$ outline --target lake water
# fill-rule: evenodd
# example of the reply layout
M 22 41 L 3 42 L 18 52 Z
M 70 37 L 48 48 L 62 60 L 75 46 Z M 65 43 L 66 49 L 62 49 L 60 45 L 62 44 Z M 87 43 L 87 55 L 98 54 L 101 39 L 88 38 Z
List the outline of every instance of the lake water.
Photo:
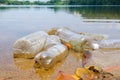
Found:
M 14 42 L 18 39 L 24 36 L 37 31 L 41 30 L 45 30 L 56 27 L 67 27 L 74 30 L 78 32 L 83 32 L 92 33 L 105 34 L 109 35 L 109 38 L 116 39 L 120 39 L 120 7 L 118 6 L 93 6 L 76 6 L 78 7 L 72 6 L 68 7 L 64 6 L 56 6 L 58 7 L 52 6 L 35 6 L 33 7 L 29 6 L 25 7 L 19 6 L 9 6 L 3 7 L 4 6 L 0 7 L 0 79 L 5 77 L 8 76 L 7 78 L 9 78 L 13 80 L 39 80 L 38 76 L 35 73 L 34 69 L 32 68 L 31 68 L 28 70 L 22 70 L 15 65 L 13 57 L 12 48 Z M 77 67 L 81 65 L 76 65 L 75 67 L 71 67 L 71 69 L 66 69 L 67 67 L 75 65 L 75 62 L 74 64 L 70 64 L 72 61 L 68 59 L 69 60 L 63 63 L 67 65 L 68 66 L 63 65 L 57 68 L 57 69 L 53 74 L 57 74 L 57 71 L 61 70 L 65 70 L 67 72 L 72 73 L 75 69 Z M 52 75 L 51 79 L 55 78 L 56 75 Z M 73 59 L 73 61 L 76 61 L 76 59 Z M 69 58 L 72 58 L 70 55 Z M 25 66 L 29 66 L 31 65 L 27 65 Z

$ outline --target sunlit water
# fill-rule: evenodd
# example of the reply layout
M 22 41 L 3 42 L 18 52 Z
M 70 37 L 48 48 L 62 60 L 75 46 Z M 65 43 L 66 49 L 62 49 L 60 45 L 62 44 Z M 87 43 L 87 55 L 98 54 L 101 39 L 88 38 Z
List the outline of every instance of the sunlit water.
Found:
M 62 7 L 58 6 L 58 7 L 51 6 L 47 7 L 48 6 L 30 7 L 19 7 L 15 6 L 17 7 L 0 7 L 0 71 L 0 77 L 2 77 L 7 76 L 4 74 L 8 73 L 8 75 L 10 70 L 12 74 L 16 74 L 16 70 L 17 71 L 21 72 L 20 73 L 16 75 L 17 77 L 21 75 L 20 79 L 21 78 L 23 80 L 22 75 L 27 74 L 28 74 L 27 78 L 24 80 L 29 79 L 30 75 L 34 75 L 32 80 L 37 80 L 35 76 L 35 71 L 33 70 L 24 71 L 20 71 L 19 70 L 14 63 L 12 49 L 13 43 L 18 39 L 24 36 L 37 31 L 41 30 L 45 30 L 56 27 L 67 27 L 74 30 L 78 32 L 97 33 L 101 34 L 105 34 L 109 35 L 109 38 L 118 39 L 120 39 L 120 7 L 114 6 L 116 7 L 108 7 L 110 6 L 102 7 L 93 7 L 85 6 L 87 7 L 82 6 L 76 7 Z M 67 72 L 72 73 L 75 69 L 76 67 L 80 66 L 80 64 L 76 65 L 77 63 L 77 59 L 73 58 L 74 57 L 69 56 L 63 65 L 59 66 L 55 72 L 53 70 L 53 74 L 58 74 L 56 73 L 60 70 L 64 70 Z M 51 77 L 51 78 L 55 78 L 55 75 Z M 71 69 L 68 69 L 69 66 L 71 66 Z M 2 74 L 1 75 L 1 70 L 4 73 Z M 72 59 L 69 60 L 69 58 L 70 58 Z M 77 66 L 72 66 L 75 65 Z M 25 74 L 20 74 L 23 73 Z

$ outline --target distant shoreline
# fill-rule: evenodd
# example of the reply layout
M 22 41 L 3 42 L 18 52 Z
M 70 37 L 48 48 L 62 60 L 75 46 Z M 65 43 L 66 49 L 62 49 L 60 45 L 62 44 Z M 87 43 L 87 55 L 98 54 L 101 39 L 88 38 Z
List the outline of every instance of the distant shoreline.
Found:
M 120 7 L 120 5 L 8 5 L 0 4 L 0 7 Z

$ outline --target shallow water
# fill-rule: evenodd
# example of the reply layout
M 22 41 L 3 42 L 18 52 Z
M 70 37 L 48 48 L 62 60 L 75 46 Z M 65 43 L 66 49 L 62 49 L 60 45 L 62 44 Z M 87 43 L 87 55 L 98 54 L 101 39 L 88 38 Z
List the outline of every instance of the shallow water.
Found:
M 61 71 L 61 70 L 71 74 L 74 72 L 76 68 L 81 66 L 81 59 L 79 59 L 79 56 L 74 55 L 70 55 L 61 63 L 56 66 L 55 70 L 52 70 L 46 74 L 40 74 L 44 72 L 41 70 L 35 70 L 33 67 L 34 60 L 26 60 L 21 59 L 17 60 L 13 59 L 12 47 L 14 42 L 21 37 L 40 30 L 46 30 L 55 27 L 67 27 L 74 30 L 78 32 L 82 32 L 95 33 L 105 34 L 109 35 L 109 38 L 116 39 L 120 39 L 120 7 L 118 6 L 111 7 L 107 6 L 101 7 L 102 6 L 96 7 L 98 6 L 91 7 L 87 6 L 71 7 L 62 7 L 58 6 L 58 7 L 51 6 L 27 7 L 12 7 L 6 6 L 8 7 L 0 7 L 0 65 L 0 79 L 3 78 L 9 78 L 12 80 L 39 80 L 39 76 L 43 80 L 45 75 L 45 80 L 46 80 L 46 75 L 48 78 L 48 80 L 53 80 L 56 76 L 59 71 Z

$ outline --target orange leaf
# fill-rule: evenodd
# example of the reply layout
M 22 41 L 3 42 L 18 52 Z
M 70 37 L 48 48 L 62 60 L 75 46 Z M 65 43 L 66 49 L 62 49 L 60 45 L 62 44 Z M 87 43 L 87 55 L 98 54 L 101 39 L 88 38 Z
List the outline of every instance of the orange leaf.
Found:
M 60 71 L 58 76 L 57 79 L 58 80 L 76 80 L 71 76 L 70 75 L 63 73 L 65 72 Z

